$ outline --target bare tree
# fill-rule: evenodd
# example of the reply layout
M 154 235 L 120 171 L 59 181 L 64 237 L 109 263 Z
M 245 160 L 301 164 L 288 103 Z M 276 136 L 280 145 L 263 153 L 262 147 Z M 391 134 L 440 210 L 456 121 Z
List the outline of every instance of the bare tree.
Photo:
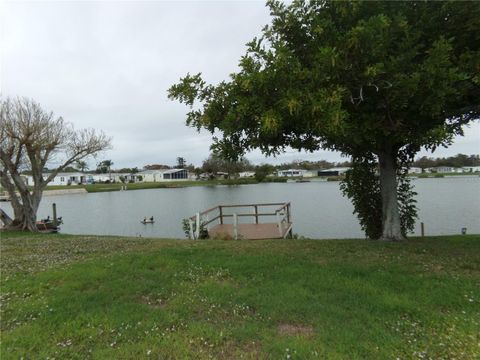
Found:
M 0 218 L 7 228 L 37 231 L 36 222 L 36 214 L 45 188 L 62 169 L 86 157 L 107 149 L 111 146 L 111 139 L 101 132 L 90 129 L 75 130 L 71 124 L 64 121 L 62 117 L 55 118 L 53 113 L 44 111 L 40 105 L 31 99 L 23 98 L 9 99 L 0 99 L 0 179 L 2 187 L 8 192 L 14 212 L 13 220 L 2 210 L 0 214 Z M 44 179 L 43 170 L 48 162 L 53 160 L 61 164 L 54 169 Z M 28 169 L 32 173 L 33 185 L 30 190 L 20 173 Z

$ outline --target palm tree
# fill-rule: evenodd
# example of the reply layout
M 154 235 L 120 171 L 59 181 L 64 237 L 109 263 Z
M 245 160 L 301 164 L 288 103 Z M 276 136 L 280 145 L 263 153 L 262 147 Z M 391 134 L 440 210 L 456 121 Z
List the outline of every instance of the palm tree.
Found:
M 103 167 L 104 165 L 107 169 L 109 174 L 109 179 L 111 182 L 111 168 L 113 165 L 114 164 L 112 160 L 105 160 L 101 163 L 103 163 Z
M 80 160 L 76 162 L 76 166 L 79 170 L 81 172 L 86 172 L 84 171 L 88 170 L 88 165 L 85 161 L 81 160 Z

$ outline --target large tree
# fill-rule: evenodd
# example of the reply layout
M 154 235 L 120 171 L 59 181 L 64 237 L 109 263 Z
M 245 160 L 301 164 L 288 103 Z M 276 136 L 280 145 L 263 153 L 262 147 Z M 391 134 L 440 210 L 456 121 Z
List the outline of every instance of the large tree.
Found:
M 74 130 L 73 126 L 60 117 L 56 118 L 52 112 L 47 112 L 35 101 L 25 98 L 8 99 L 0 99 L 0 177 L 1 185 L 9 194 L 14 212 L 13 220 L 2 210 L 1 218 L 8 228 L 37 231 L 36 222 L 36 214 L 45 188 L 61 170 L 89 156 L 109 148 L 111 140 L 103 134 L 92 129 Z M 30 171 L 33 178 L 33 185 L 29 189 L 21 173 L 26 170 Z M 47 174 L 42 173 L 49 161 L 58 165 Z
M 219 172 L 226 172 L 229 177 L 236 176 L 240 172 L 254 168 L 248 160 L 244 158 L 240 158 L 236 160 L 226 159 L 219 154 L 215 153 L 211 153 L 208 158 L 203 161 L 202 166 L 202 170 L 207 173 L 214 175 Z
M 264 28 L 262 36 L 249 43 L 246 55 L 241 58 L 238 72 L 230 75 L 230 80 L 209 86 L 199 74 L 186 76 L 169 89 L 169 96 L 192 107 L 187 116 L 187 124 L 221 134 L 220 138 L 214 137 L 214 146 L 228 156 L 233 157 L 257 147 L 267 154 L 276 154 L 288 147 L 300 150 L 314 151 L 323 148 L 336 150 L 358 159 L 375 157 L 379 162 L 382 224 L 382 238 L 386 240 L 403 240 L 397 196 L 397 175 L 400 159 L 411 158 L 423 146 L 430 149 L 450 143 L 454 135 L 462 134 L 462 126 L 479 117 L 480 81 L 480 2 L 382 2 L 296 1 L 288 5 L 270 0 L 272 24 Z

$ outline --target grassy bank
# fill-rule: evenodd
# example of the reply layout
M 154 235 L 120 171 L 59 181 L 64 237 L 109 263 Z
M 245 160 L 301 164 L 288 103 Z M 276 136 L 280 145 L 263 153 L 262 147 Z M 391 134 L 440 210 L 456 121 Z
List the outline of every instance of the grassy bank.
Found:
M 48 186 L 46 190 L 57 190 L 81 188 L 85 188 L 89 193 L 113 191 L 119 191 L 126 188 L 127 191 L 134 190 L 164 188 L 177 188 L 181 187 L 204 186 L 227 185 L 242 185 L 255 184 L 259 183 L 253 178 L 240 178 L 238 179 L 225 179 L 198 181 L 194 180 L 182 181 L 156 182 L 148 182 L 130 183 L 124 184 L 120 183 L 102 184 L 98 184 L 63 186 Z M 287 178 L 273 178 L 266 181 L 267 182 L 286 182 Z
M 382 243 L 354 240 L 317 241 L 295 240 L 269 241 L 204 241 L 135 239 L 111 237 L 1 234 L 1 301 L 2 359 L 37 358 L 78 359 L 157 359 L 208 358 L 231 359 L 243 358 L 302 359 L 316 358 L 327 359 L 473 359 L 479 356 L 480 298 L 480 236 L 432 237 L 412 240 L 405 244 Z

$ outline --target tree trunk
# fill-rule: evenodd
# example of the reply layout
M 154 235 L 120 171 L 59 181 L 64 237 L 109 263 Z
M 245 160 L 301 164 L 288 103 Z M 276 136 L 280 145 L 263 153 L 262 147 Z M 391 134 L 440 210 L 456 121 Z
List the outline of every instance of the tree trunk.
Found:
M 5 214 L 8 217 L 4 219 L 2 215 L 2 220 L 5 224 L 5 228 L 9 230 L 27 230 L 33 232 L 39 232 L 36 223 L 36 214 L 38 206 L 32 205 L 30 201 L 28 201 L 21 204 L 21 209 L 15 211 L 15 216 L 13 221 Z
M 401 241 L 405 240 L 401 230 L 401 225 L 397 194 L 397 188 L 396 157 L 394 151 L 390 148 L 379 154 L 380 176 L 380 184 L 382 200 L 382 236 L 380 240 L 389 241 Z
M 4 210 L 0 208 L 0 219 L 6 227 L 10 226 L 13 222 L 13 221 L 8 214 L 6 214 Z
M 4 223 L 7 230 L 27 230 L 33 232 L 39 232 L 36 223 L 36 216 L 42 195 L 41 190 L 36 189 L 31 194 L 28 189 L 19 189 L 19 192 L 12 191 L 8 191 L 11 199 L 11 204 L 14 211 L 14 217 L 13 221 L 3 210 L 0 215 L 0 219 Z

